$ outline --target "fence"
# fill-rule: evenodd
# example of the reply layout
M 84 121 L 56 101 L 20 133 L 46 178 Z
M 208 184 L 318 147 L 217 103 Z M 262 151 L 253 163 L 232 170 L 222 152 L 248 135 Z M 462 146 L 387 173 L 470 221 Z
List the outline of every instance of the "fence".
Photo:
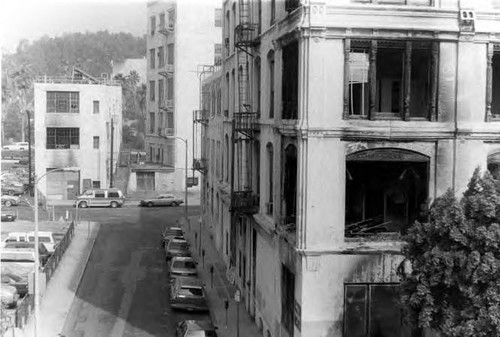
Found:
M 74 235 L 74 222 L 71 222 L 70 226 L 64 236 L 58 244 L 54 252 L 47 262 L 43 268 L 43 272 L 45 275 L 47 284 L 52 277 L 54 272 L 61 260 L 67 248 L 71 242 Z M 15 323 L 16 327 L 21 328 L 25 325 L 29 317 L 34 306 L 34 298 L 33 294 L 27 294 L 18 304 L 15 313 Z

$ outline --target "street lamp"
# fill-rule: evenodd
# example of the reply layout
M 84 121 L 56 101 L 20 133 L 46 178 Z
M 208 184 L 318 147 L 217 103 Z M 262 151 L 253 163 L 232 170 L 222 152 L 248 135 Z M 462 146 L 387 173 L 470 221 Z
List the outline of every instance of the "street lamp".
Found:
M 180 137 L 179 136 L 175 136 L 165 135 L 164 137 L 167 139 L 178 139 L 184 142 L 185 146 L 185 215 L 187 221 L 188 211 L 188 189 L 187 185 L 188 171 L 188 140 Z
M 40 303 L 39 282 L 39 237 L 38 233 L 39 229 L 38 216 L 38 182 L 44 177 L 49 174 L 53 172 L 60 171 L 79 171 L 79 167 L 66 167 L 64 168 L 58 168 L 50 170 L 43 174 L 39 178 L 35 177 L 34 182 L 34 208 L 35 230 L 34 232 L 35 240 L 34 244 L 35 248 L 34 250 L 35 254 L 34 279 L 34 317 L 34 327 L 35 337 L 37 336 L 39 329 L 39 315 Z

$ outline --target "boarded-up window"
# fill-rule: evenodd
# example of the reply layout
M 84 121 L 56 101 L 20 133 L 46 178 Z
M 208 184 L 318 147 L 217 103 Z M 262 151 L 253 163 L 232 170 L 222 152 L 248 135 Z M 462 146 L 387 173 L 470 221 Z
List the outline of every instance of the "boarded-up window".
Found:
M 402 324 L 401 308 L 399 302 L 399 284 L 347 284 L 345 288 L 344 317 L 344 335 L 351 337 L 375 337 L 379 336 L 392 337 L 412 337 L 420 336 L 420 331 L 413 331 L 408 327 Z
M 137 172 L 137 189 L 141 191 L 154 191 L 155 189 L 155 173 L 153 172 Z

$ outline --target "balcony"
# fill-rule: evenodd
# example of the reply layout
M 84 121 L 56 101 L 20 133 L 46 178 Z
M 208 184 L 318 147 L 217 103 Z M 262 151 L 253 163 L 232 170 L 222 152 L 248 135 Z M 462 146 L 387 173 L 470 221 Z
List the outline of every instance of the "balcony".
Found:
M 247 214 L 253 214 L 258 213 L 259 205 L 259 196 L 255 194 L 251 191 L 233 191 L 231 199 L 231 211 Z
M 162 34 L 166 36 L 167 36 L 170 34 L 174 33 L 175 29 L 175 24 L 172 22 L 167 23 L 169 24 L 165 24 L 161 26 L 159 26 L 159 30 L 158 31 Z
M 238 48 L 253 47 L 259 44 L 258 37 L 258 25 L 251 23 L 242 23 L 235 27 L 235 46 Z
M 206 159 L 202 158 L 196 158 L 194 159 L 193 160 L 193 168 L 203 174 L 206 174 L 208 169 L 208 163 Z
M 194 110 L 193 113 L 193 118 L 194 122 L 200 123 L 204 125 L 207 125 L 208 123 L 208 111 L 204 110 Z
M 234 125 L 235 131 L 240 133 L 251 139 L 253 136 L 254 131 L 258 131 L 258 122 L 257 124 L 258 112 L 234 112 Z
M 161 67 L 158 73 L 159 73 L 159 75 L 166 77 L 173 77 L 175 68 L 173 64 L 166 64 L 162 67 Z

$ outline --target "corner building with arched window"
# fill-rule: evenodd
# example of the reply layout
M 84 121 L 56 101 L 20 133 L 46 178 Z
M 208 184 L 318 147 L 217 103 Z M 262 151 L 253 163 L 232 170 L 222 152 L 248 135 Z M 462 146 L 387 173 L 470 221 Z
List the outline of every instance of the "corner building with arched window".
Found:
M 423 332 L 404 326 L 397 302 L 399 281 L 396 270 L 401 261 L 402 235 L 435 198 L 451 187 L 461 197 L 475 168 L 489 169 L 496 179 L 500 177 L 500 23 L 500 1 L 373 0 L 273 1 L 226 0 L 223 7 L 223 66 L 203 82 L 204 104 L 197 121 L 201 126 L 201 155 L 195 161 L 203 172 L 202 193 L 203 223 L 210 227 L 219 252 L 228 266 L 228 273 L 234 276 L 246 307 L 265 336 L 281 337 L 424 336 Z

